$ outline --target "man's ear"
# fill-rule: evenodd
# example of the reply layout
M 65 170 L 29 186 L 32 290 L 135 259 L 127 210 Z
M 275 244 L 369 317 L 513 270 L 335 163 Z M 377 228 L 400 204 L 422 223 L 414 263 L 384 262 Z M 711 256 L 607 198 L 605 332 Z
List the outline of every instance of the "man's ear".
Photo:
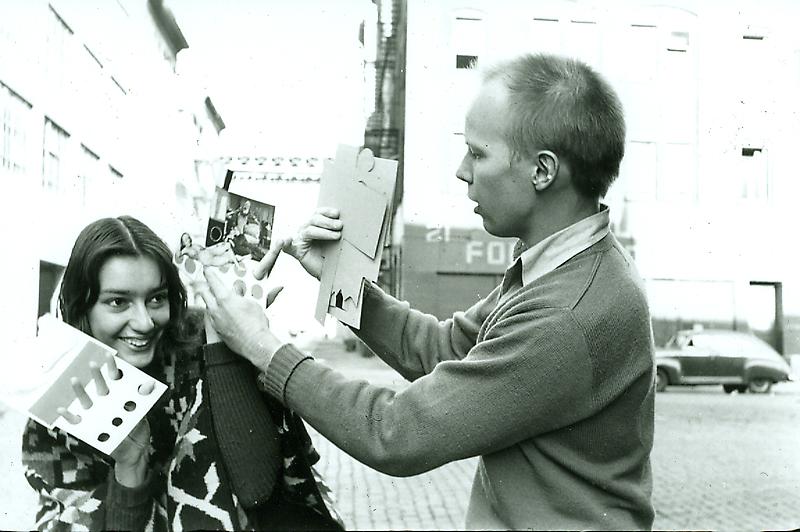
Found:
M 559 161 L 557 155 L 548 150 L 543 150 L 536 153 L 535 163 L 532 169 L 532 173 L 531 180 L 534 187 L 537 192 L 541 192 L 547 189 L 555 181 L 558 176 L 559 166 Z

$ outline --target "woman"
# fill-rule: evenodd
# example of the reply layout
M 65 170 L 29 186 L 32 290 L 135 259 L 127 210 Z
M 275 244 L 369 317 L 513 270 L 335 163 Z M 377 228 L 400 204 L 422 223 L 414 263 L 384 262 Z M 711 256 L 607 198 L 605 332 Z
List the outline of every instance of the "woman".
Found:
M 37 527 L 44 530 L 85 528 L 92 529 L 341 529 L 341 522 L 329 501 L 327 488 L 316 477 L 312 466 L 318 459 L 300 418 L 275 404 L 268 405 L 278 438 L 277 453 L 252 454 L 254 463 L 277 462 L 277 482 L 269 488 L 268 499 L 246 507 L 238 489 L 242 479 L 232 477 L 219 447 L 226 435 L 219 435 L 209 405 L 203 342 L 202 314 L 187 311 L 186 294 L 167 246 L 145 225 L 130 216 L 97 220 L 79 234 L 64 274 L 58 306 L 64 321 L 117 350 L 119 357 L 168 385 L 168 390 L 142 422 L 109 457 L 66 434 L 29 421 L 23 437 L 23 459 L 29 484 L 39 493 L 41 506 L 37 516 Z
M 179 248 L 175 255 L 175 259 L 178 260 L 184 255 L 196 260 L 202 248 L 193 244 L 193 240 L 191 236 L 187 231 L 181 234 Z

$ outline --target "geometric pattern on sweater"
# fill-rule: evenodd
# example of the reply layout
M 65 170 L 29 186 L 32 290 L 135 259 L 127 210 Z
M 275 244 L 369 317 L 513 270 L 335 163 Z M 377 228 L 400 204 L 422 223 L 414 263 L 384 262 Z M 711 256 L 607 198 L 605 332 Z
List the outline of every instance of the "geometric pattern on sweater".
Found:
M 151 500 L 148 510 L 141 517 L 141 529 L 155 531 L 211 529 L 254 530 L 256 517 L 241 506 L 234 493 L 219 454 L 203 379 L 203 358 L 201 348 L 191 355 L 161 357 L 144 371 L 168 385 L 168 390 L 147 416 L 152 433 L 149 466 L 153 474 Z M 106 501 L 109 479 L 113 472 L 113 460 L 84 443 L 56 429 L 50 430 L 29 419 L 24 432 L 22 444 L 22 460 L 27 481 L 39 495 L 40 506 L 36 516 L 36 527 L 40 530 L 106 530 Z M 275 403 L 270 409 L 278 428 L 283 467 L 278 488 L 285 499 L 311 509 L 338 528 L 344 529 L 341 517 L 334 511 L 332 494 L 313 467 L 319 459 L 302 421 L 296 414 Z

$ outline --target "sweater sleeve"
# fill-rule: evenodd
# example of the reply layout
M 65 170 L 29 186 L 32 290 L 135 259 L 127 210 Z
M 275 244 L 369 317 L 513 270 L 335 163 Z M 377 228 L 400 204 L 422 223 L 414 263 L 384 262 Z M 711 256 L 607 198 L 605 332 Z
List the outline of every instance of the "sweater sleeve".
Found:
M 353 381 L 315 361 L 289 345 L 280 349 L 271 362 L 268 373 L 272 392 L 328 439 L 358 460 L 387 474 L 402 476 L 418 474 L 454 460 L 494 452 L 536 435 L 569 425 L 591 414 L 593 408 L 591 396 L 592 369 L 584 336 L 568 309 L 544 309 L 510 314 L 498 320 L 486 334 L 486 339 L 475 345 L 463 360 L 442 361 L 427 375 L 415 381 L 400 393 L 361 381 Z
M 144 529 L 148 521 L 159 513 L 154 511 L 157 502 L 153 499 L 151 486 L 153 474 L 149 473 L 146 481 L 141 487 L 129 488 L 120 485 L 115 481 L 113 466 L 85 444 L 59 431 L 51 431 L 30 419 L 23 434 L 22 457 L 26 479 L 39 496 L 39 509 L 36 516 L 36 527 L 40 530 L 71 530 L 83 528 L 91 530 L 110 529 L 117 530 Z
M 378 356 L 407 379 L 412 381 L 421 376 L 430 373 L 440 361 L 463 359 L 475 343 L 481 326 L 496 302 L 498 288 L 465 312 L 456 312 L 450 319 L 440 321 L 434 316 L 411 309 L 408 303 L 399 301 L 385 293 L 373 283 L 365 284 L 361 329 L 356 333 Z

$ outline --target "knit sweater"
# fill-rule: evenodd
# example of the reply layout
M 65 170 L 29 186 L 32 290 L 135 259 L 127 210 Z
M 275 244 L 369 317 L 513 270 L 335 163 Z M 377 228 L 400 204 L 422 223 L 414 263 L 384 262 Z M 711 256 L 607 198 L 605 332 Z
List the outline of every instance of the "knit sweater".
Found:
M 271 498 L 257 508 L 246 509 L 234 493 L 235 481 L 224 463 L 211 407 L 210 388 L 203 378 L 206 371 L 203 350 L 198 348 L 180 356 L 172 352 L 156 358 L 144 371 L 168 385 L 168 391 L 147 415 L 152 435 L 147 478 L 144 484 L 135 488 L 124 487 L 115 480 L 113 460 L 58 429 L 50 430 L 32 420 L 28 422 L 23 436 L 22 455 L 26 478 L 39 497 L 36 526 L 40 530 L 224 530 L 304 529 L 321 530 L 342 529 L 341 520 L 333 507 L 332 495 L 312 465 L 319 459 L 300 417 L 278 405 L 271 411 L 278 431 L 279 449 L 271 451 L 278 456 L 263 454 L 251 459 L 278 460 L 280 478 Z M 220 345 L 205 346 L 205 350 L 221 350 Z M 233 434 L 234 438 L 245 441 L 247 434 Z M 274 401 L 257 390 L 266 401 Z
M 330 440 L 357 459 L 385 473 L 402 476 L 418 474 L 457 459 L 480 456 L 467 515 L 467 528 L 520 529 L 649 529 L 652 525 L 650 452 L 653 440 L 654 402 L 654 352 L 648 307 L 641 283 L 630 259 L 611 234 L 501 301 L 499 287 L 474 306 L 442 322 L 413 310 L 371 285 L 365 290 L 360 336 L 380 357 L 413 383 L 399 393 L 360 381 L 353 382 L 287 345 L 279 349 L 266 372 L 269 389 Z

